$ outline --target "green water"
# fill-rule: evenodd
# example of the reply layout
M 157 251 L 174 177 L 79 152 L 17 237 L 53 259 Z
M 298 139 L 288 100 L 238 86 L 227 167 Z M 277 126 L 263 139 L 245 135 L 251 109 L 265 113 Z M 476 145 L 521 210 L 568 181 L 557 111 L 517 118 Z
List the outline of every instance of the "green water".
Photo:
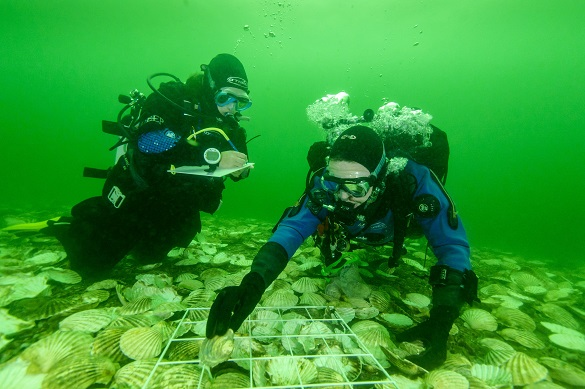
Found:
M 456 202 L 473 247 L 488 246 L 532 258 L 577 265 L 585 255 L 583 194 L 585 190 L 585 139 L 583 135 L 585 68 L 585 2 L 577 0 L 537 1 L 483 0 L 292 1 L 84 0 L 3 0 L 0 4 L 0 122 L 2 138 L 0 145 L 0 209 L 47 209 L 71 205 L 100 191 L 101 181 L 81 177 L 83 166 L 108 167 L 114 155 L 106 150 L 115 140 L 100 131 L 101 119 L 113 120 L 121 107 L 116 96 L 136 88 L 147 93 L 146 76 L 164 70 L 184 79 L 219 52 L 235 53 L 247 67 L 253 103 L 247 128 L 249 136 L 262 135 L 249 145 L 250 159 L 257 164 L 249 180 L 228 184 L 221 214 L 276 221 L 284 208 L 300 197 L 307 167 L 305 157 L 309 144 L 325 137 L 322 131 L 308 122 L 304 108 L 322 95 L 346 90 L 351 96 L 353 113 L 380 106 L 384 97 L 403 105 L 420 107 L 434 116 L 433 123 L 449 133 L 452 154 L 447 188 Z

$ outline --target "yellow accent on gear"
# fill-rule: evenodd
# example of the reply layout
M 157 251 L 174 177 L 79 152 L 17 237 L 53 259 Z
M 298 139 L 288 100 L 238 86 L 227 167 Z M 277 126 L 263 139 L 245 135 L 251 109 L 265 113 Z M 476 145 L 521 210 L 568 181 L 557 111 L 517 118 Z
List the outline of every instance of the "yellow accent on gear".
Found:
M 56 217 L 44 221 L 32 223 L 28 223 L 18 224 L 13 225 L 3 228 L 2 231 L 38 231 L 42 229 L 48 227 L 48 222 L 49 220 L 56 221 L 60 219 L 60 217 Z

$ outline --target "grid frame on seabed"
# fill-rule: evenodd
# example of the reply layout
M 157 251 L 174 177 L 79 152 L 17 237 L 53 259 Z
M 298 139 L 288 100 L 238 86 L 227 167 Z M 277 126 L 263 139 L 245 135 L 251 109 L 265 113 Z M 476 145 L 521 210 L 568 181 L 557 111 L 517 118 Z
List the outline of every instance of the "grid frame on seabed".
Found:
M 343 381 L 313 383 L 309 382 L 303 383 L 298 364 L 294 365 L 297 371 L 298 382 L 285 385 L 271 385 L 269 381 L 267 385 L 255 386 L 254 373 L 253 367 L 248 370 L 249 380 L 249 388 L 273 389 L 334 387 L 345 388 L 373 388 L 375 384 L 381 387 L 398 388 L 398 385 L 348 325 L 331 306 L 262 307 L 258 306 L 234 335 L 234 341 L 278 339 L 288 339 L 289 345 L 291 339 L 296 338 L 310 337 L 321 341 L 324 347 L 332 351 L 331 343 L 335 340 L 337 344 L 345 337 L 353 342 L 358 346 L 354 353 L 308 354 L 295 354 L 292 349 L 286 350 L 288 354 L 277 356 L 254 356 L 250 341 L 248 341 L 249 348 L 247 357 L 229 357 L 228 361 L 244 363 L 252 367 L 254 362 L 282 358 L 310 359 L 320 358 L 356 358 L 373 370 L 365 380 L 358 380 L 359 376 L 352 380 L 341 370 Z M 174 342 L 195 341 L 203 341 L 204 336 L 183 337 L 179 338 L 182 326 L 204 325 L 210 308 L 187 308 L 175 330 L 166 344 L 142 388 L 147 389 L 158 369 L 163 366 L 187 364 L 196 366 L 200 369 L 199 380 L 197 388 L 205 388 L 209 381 L 205 379 L 205 375 L 211 376 L 209 369 L 201 364 L 199 358 L 177 361 L 164 360 Z M 297 334 L 293 335 L 253 334 L 252 329 L 259 324 L 287 322 L 282 316 L 287 313 L 300 311 L 304 313 L 307 322 L 322 322 L 339 331 L 328 334 Z M 277 317 L 269 319 L 260 319 L 262 311 L 269 311 L 277 313 Z M 191 320 L 190 317 L 197 317 L 199 320 Z

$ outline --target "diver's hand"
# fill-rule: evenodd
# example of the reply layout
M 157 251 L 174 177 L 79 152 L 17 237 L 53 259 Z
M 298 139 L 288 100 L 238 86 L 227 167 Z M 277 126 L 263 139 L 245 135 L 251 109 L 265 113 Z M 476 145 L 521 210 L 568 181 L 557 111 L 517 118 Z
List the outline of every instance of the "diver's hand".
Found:
M 438 306 L 432 308 L 429 320 L 426 321 L 397 335 L 396 338 L 399 342 L 419 340 L 423 341 L 425 347 L 425 351 L 419 355 L 414 355 L 406 358 L 429 371 L 438 367 L 446 360 L 447 352 L 447 342 L 450 330 L 454 321 L 458 315 L 458 308 L 447 306 Z
M 239 286 L 232 286 L 222 289 L 218 294 L 210 310 L 206 328 L 206 337 L 210 339 L 217 335 L 221 336 L 225 334 L 230 327 L 233 331 L 237 331 L 243 322 L 250 314 L 254 309 L 260 300 L 265 289 L 265 285 L 262 276 L 254 271 L 246 275 Z
M 247 155 L 243 153 L 236 151 L 231 150 L 227 151 L 221 152 L 221 158 L 219 164 L 219 168 L 229 169 L 230 168 L 239 168 L 244 166 L 248 161 Z

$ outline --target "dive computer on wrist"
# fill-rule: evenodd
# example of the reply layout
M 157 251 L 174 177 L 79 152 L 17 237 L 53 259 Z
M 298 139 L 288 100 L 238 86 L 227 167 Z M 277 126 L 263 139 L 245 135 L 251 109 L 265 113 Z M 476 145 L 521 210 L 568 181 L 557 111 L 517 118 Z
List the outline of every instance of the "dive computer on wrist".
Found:
M 218 149 L 214 148 L 209 148 L 205 150 L 203 155 L 204 159 L 208 164 L 213 165 L 217 164 L 220 162 L 221 158 L 221 153 Z

